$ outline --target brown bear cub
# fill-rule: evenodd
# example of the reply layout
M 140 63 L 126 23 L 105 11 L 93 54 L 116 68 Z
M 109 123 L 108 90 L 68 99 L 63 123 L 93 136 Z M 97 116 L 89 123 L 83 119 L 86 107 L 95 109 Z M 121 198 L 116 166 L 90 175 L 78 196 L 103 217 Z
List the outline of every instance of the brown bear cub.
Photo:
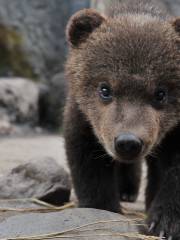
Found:
M 119 7 L 115 9 L 114 14 L 108 16 L 104 16 L 92 9 L 83 10 L 74 15 L 70 20 L 67 29 L 67 37 L 70 47 L 66 68 L 66 73 L 69 83 L 69 87 L 64 120 L 65 128 L 65 139 L 68 162 L 70 167 L 74 186 L 79 202 L 79 206 L 109 210 L 116 212 L 120 211 L 119 200 L 135 201 L 138 193 L 141 171 L 141 161 L 146 158 L 148 169 L 148 181 L 146 193 L 146 207 L 148 214 L 148 222 L 151 234 L 164 236 L 170 239 L 180 239 L 180 108 L 180 19 L 173 20 L 150 5 L 144 4 L 143 0 L 133 1 L 136 5 Z

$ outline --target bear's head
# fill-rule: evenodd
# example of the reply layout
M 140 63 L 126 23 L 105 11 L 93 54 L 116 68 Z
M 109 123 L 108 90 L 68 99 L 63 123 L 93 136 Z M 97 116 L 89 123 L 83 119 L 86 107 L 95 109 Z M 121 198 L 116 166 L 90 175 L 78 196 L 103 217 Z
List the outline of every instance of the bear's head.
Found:
M 92 126 L 95 134 L 108 153 L 114 158 L 121 161 L 130 162 L 144 157 L 152 151 L 153 147 L 157 146 L 167 133 L 178 124 L 180 117 L 180 25 L 180 19 L 176 19 L 172 21 L 160 19 L 146 15 L 124 15 L 112 18 L 103 16 L 93 9 L 81 10 L 70 19 L 67 29 L 67 37 L 70 47 L 69 55 L 66 67 L 66 74 L 69 81 L 69 91 L 71 96 L 76 102 Z

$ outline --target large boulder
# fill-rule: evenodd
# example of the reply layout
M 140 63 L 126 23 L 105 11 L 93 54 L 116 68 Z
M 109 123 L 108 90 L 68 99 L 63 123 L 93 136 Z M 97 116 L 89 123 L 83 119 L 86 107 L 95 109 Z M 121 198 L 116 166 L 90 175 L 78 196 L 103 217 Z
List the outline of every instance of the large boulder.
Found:
M 29 80 L 20 78 L 0 78 L 0 114 L 1 124 L 2 122 L 21 124 L 28 123 L 32 125 L 36 124 L 38 121 L 38 108 L 39 90 L 38 85 L 33 82 Z
M 38 235 L 43 235 L 45 240 L 45 234 L 52 234 L 53 238 L 51 239 L 56 239 L 56 236 L 61 236 L 61 238 L 70 239 L 95 240 L 107 240 L 112 239 L 117 240 L 134 239 L 138 239 L 137 235 L 138 229 L 135 222 L 119 214 L 113 213 L 106 211 L 94 209 L 68 209 L 61 212 L 51 213 L 33 213 L 10 217 L 4 221 L 0 223 L 0 238 L 9 238 L 35 236 L 38 238 Z M 142 234 L 141 237 L 142 240 Z
M 58 72 L 62 71 L 66 53 L 65 27 L 69 18 L 72 14 L 75 11 L 89 6 L 89 0 L 80 1 L 82 0 L 73 1 L 73 0 L 64 1 L 54 0 L 25 0 L 21 1 L 17 0 L 0 0 L 0 25 L 2 25 L 2 30 L 0 29 L 0 45 L 2 40 L 4 46 L 7 41 L 3 41 L 4 32 L 9 40 L 6 47 L 14 54 L 10 54 L 11 62 L 14 61 L 15 63 L 20 65 L 22 71 L 18 73 L 23 75 L 23 71 L 27 70 L 24 65 L 26 61 L 30 64 L 31 68 L 26 64 L 26 68 L 31 69 L 31 75 L 47 82 L 51 80 L 52 76 Z M 14 75 L 18 74 L 14 69 L 10 69 L 10 73 Z M 23 57 L 24 61 L 19 61 L 19 57 Z M 16 51 L 17 46 L 23 50 Z M 4 53 L 1 48 L 0 52 L 0 56 Z M 14 40 L 16 43 L 14 46 Z M 6 69 L 9 69 L 8 65 Z M 28 72 L 28 78 L 30 73 Z M 12 39 L 13 41 L 13 47 L 12 44 Z M 5 68 L 4 72 L 6 72 Z
M 66 25 L 71 15 L 80 9 L 85 8 L 90 6 L 90 0 L 70 0 L 66 1 L 52 0 L 25 0 L 21 1 L 17 0 L 0 0 L 0 57 L 0 76 L 20 76 L 26 78 L 34 79 L 44 84 L 46 86 L 41 88 L 40 109 L 40 122 L 43 126 L 57 129 L 61 126 L 62 118 L 62 110 L 64 103 L 64 97 L 65 93 L 64 86 L 64 77 L 57 78 L 57 75 L 63 71 L 65 59 L 67 51 L 67 45 L 65 37 L 65 31 Z
M 71 188 L 71 183 L 69 175 L 64 169 L 64 168 L 57 164 L 55 160 L 51 158 L 44 158 L 40 159 L 33 159 L 28 163 L 17 166 L 8 173 L 4 175 L 0 178 L 0 199 L 36 198 L 47 202 L 52 204 L 61 205 L 64 203 L 69 201 Z

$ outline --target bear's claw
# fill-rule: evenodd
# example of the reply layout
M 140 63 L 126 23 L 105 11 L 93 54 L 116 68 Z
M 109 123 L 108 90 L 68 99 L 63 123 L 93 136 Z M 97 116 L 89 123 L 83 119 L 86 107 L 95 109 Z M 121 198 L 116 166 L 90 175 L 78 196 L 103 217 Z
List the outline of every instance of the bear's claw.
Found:
M 155 222 L 152 222 L 149 227 L 148 230 L 148 231 L 150 234 L 153 230 L 155 226 Z
M 178 224 L 177 223 L 178 219 L 176 222 L 170 221 L 170 218 L 165 217 L 161 216 L 162 217 L 158 219 L 160 220 L 156 222 L 154 221 L 150 222 L 148 230 L 148 234 L 158 236 L 160 240 L 166 239 L 167 240 L 180 240 L 180 228 Z

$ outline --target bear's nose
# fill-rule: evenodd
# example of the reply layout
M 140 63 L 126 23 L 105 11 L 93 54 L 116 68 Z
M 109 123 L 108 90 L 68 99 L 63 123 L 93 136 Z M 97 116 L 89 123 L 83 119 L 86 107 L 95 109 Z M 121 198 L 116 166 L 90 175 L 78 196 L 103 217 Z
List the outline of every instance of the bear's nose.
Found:
M 137 137 L 133 134 L 129 133 L 125 133 L 120 135 L 115 139 L 115 149 L 116 151 L 122 158 L 130 160 L 138 156 L 138 155 L 142 150 L 143 145 L 143 141 Z

